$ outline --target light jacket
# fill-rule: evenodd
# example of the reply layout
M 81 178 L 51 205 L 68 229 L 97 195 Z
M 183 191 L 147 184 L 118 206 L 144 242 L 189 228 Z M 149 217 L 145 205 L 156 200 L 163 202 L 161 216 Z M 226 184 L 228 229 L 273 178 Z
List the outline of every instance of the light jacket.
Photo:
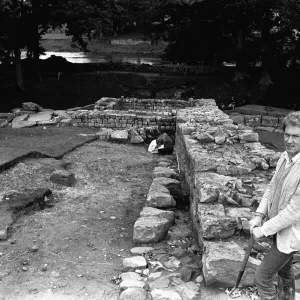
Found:
M 262 233 L 266 236 L 277 234 L 277 246 L 279 251 L 285 253 L 289 253 L 300 250 L 300 172 L 300 159 L 297 159 L 283 183 L 278 210 L 278 215 L 264 223 L 262 227 Z M 285 159 L 285 154 L 283 153 L 278 161 L 275 173 L 261 200 L 260 204 L 257 211 L 266 215 L 270 209 L 271 199 L 274 189 L 274 179 Z

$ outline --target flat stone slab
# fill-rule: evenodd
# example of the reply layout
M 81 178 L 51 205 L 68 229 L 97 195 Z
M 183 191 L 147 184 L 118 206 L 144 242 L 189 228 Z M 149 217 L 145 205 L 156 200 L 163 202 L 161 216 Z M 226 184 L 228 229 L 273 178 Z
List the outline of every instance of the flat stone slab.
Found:
M 147 264 L 147 263 L 144 257 L 142 256 L 135 256 L 133 257 L 124 258 L 123 261 L 123 267 L 124 271 L 134 271 L 137 269 L 142 269 L 146 268 Z
M 111 133 L 110 140 L 120 142 L 126 142 L 128 140 L 129 136 L 128 131 L 126 130 L 116 130 Z
M 181 296 L 176 292 L 170 289 L 169 290 L 163 289 L 165 290 L 159 289 L 153 289 L 155 290 L 151 291 L 151 295 L 153 300 L 182 300 Z
M 130 250 L 131 254 L 140 255 L 142 255 L 155 249 L 152 247 L 135 247 Z
M 146 202 L 146 206 L 150 207 L 159 208 L 170 208 L 176 206 L 176 202 L 172 196 L 168 193 L 166 193 L 158 191 L 149 191 Z
M 12 128 L 21 128 L 32 127 L 36 125 L 36 122 L 34 121 L 28 121 L 29 114 L 26 114 L 18 116 L 12 120 Z
M 244 257 L 245 252 L 242 247 L 238 245 L 234 242 L 229 242 L 220 241 L 216 242 L 205 242 L 205 252 L 202 259 L 203 265 L 203 273 L 207 286 L 212 285 L 222 287 L 233 287 L 235 283 L 237 277 Z M 260 261 L 253 258 L 250 256 L 244 273 L 241 282 L 239 286 L 242 287 L 249 286 L 254 284 L 254 273 L 256 268 L 260 263 Z
M 175 219 L 175 216 L 173 211 L 169 211 L 155 208 L 151 207 L 144 207 L 140 214 L 141 217 L 149 217 L 153 216 L 167 219 L 168 220 L 173 224 Z
M 0 230 L 2 233 L 2 239 L 6 239 L 8 236 L 8 231 L 11 226 L 16 219 L 19 214 L 15 214 L 25 208 L 32 206 L 38 203 L 42 209 L 44 205 L 45 196 L 51 196 L 52 192 L 48 189 L 40 188 L 23 194 L 17 193 L 12 194 L 3 196 L 3 201 L 0 201 Z
M 52 119 L 53 113 L 54 112 L 48 111 L 44 112 L 39 112 L 35 114 L 31 114 L 28 119 L 28 121 L 34 122 L 49 121 Z
M 172 224 L 171 223 L 170 221 L 164 218 L 154 217 L 149 217 L 142 217 L 138 219 L 137 220 L 134 225 L 133 241 L 136 243 L 149 243 L 158 242 L 164 238 Z
M 120 276 L 122 281 L 132 280 L 136 281 L 137 280 L 141 280 L 143 279 L 141 275 L 135 272 L 124 272 L 126 273 L 121 273 Z

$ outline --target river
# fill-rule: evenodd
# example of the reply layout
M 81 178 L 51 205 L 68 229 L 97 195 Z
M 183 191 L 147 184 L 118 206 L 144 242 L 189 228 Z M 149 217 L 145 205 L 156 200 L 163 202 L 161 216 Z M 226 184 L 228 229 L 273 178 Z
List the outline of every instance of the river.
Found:
M 161 58 L 144 54 L 145 55 L 133 53 L 123 53 L 103 54 L 91 52 L 87 53 L 83 52 L 47 52 L 39 57 L 42 59 L 46 59 L 53 55 L 60 56 L 66 58 L 69 62 L 74 63 L 105 63 L 110 61 L 114 63 L 129 63 L 138 65 L 142 64 L 146 64 L 153 65 L 158 64 L 162 62 Z M 24 51 L 21 56 L 22 58 L 26 58 L 26 52 Z

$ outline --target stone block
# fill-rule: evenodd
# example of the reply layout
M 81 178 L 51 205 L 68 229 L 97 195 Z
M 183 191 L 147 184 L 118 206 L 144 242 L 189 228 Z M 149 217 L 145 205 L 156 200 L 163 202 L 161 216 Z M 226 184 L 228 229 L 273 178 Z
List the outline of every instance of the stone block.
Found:
M 120 277 L 122 281 L 132 280 L 136 281 L 139 280 L 143 280 L 143 277 L 139 274 L 135 272 L 124 272 L 126 273 L 122 273 L 121 272 Z
M 23 104 L 22 102 L 22 106 L 23 110 L 34 111 L 39 111 L 40 107 L 39 105 L 32 102 L 24 102 Z
M 171 197 L 170 193 L 166 193 L 158 191 L 149 191 L 148 196 L 147 194 L 146 206 L 150 207 L 163 208 L 170 208 L 176 206 L 176 202 L 172 196 Z
M 146 300 L 148 299 L 148 295 L 147 291 L 141 288 L 128 288 L 121 293 L 119 297 L 119 300 Z
M 226 136 L 224 135 L 218 135 L 220 136 L 216 136 L 215 139 L 215 143 L 219 145 L 220 145 L 224 144 L 226 140 Z
M 131 254 L 140 255 L 147 254 L 145 253 L 151 252 L 155 249 L 152 247 L 135 247 L 131 249 L 130 250 Z
M 129 135 L 128 136 L 128 131 L 126 130 L 116 130 L 111 132 L 110 140 L 118 142 L 127 142 Z
M 122 263 L 123 265 L 123 269 L 125 272 L 129 272 L 134 271 L 137 269 L 145 269 L 147 265 L 146 259 L 142 256 L 134 256 L 132 257 L 124 258 Z
M 140 144 L 144 142 L 144 139 L 143 138 L 136 130 L 132 129 L 130 130 L 129 131 L 129 142 L 132 144 Z
M 155 217 L 164 218 L 170 221 L 172 225 L 174 223 L 175 217 L 174 212 L 172 211 L 163 210 L 152 207 L 144 207 L 140 214 L 141 217 Z
M 153 217 L 147 216 L 149 217 L 142 217 L 138 219 L 137 220 L 134 225 L 133 241 L 136 243 L 149 243 L 158 242 L 164 238 L 172 224 L 170 221 L 164 218 L 157 217 Z
M 222 239 L 227 238 L 233 235 L 237 225 L 235 219 L 230 217 L 226 217 L 224 208 L 222 204 L 203 204 L 198 206 L 198 211 L 199 219 L 201 223 L 203 234 L 203 238 L 208 240 L 213 239 Z
M 163 290 L 159 289 L 155 289 L 151 291 L 152 300 L 182 300 L 181 296 L 176 292 L 170 289 L 166 290 L 166 289 Z
M 208 203 L 217 202 L 220 192 L 224 194 L 228 194 L 231 190 L 227 187 L 229 183 L 233 183 L 236 179 L 233 177 L 220 175 L 215 173 L 211 173 L 207 172 L 208 173 L 197 173 L 195 176 L 195 193 L 198 200 L 202 203 Z
M 28 121 L 29 114 L 24 114 L 26 115 L 22 115 L 18 116 L 12 120 L 12 128 L 21 128 L 32 127 L 36 125 L 36 122 Z
M 228 242 L 220 241 L 218 242 L 205 242 L 205 251 L 202 258 L 203 266 L 203 273 L 207 286 L 212 285 L 226 288 L 234 286 L 237 277 L 244 257 L 245 252 L 242 247 L 238 245 L 234 242 Z M 260 263 L 260 261 L 250 257 L 249 258 L 247 265 L 239 286 L 243 287 L 255 284 L 254 283 L 254 275 L 256 268 Z
M 52 119 L 53 113 L 52 111 L 47 111 L 45 112 L 39 112 L 35 114 L 31 114 L 28 119 L 28 121 L 34 122 L 49 121 Z

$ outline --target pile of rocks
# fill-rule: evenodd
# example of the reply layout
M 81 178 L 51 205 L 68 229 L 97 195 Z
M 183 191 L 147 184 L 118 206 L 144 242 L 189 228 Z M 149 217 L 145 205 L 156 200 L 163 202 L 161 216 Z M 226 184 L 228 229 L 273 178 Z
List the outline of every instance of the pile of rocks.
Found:
M 132 257 L 123 258 L 123 272 L 120 276 L 120 300 L 127 300 L 131 299 L 148 300 L 150 294 L 153 300 L 186 300 L 199 299 L 200 295 L 200 290 L 203 279 L 199 272 L 199 267 L 193 261 L 193 255 L 189 252 L 185 251 L 180 248 L 160 247 L 153 248 L 151 247 L 137 247 L 131 249 Z
M 200 295 L 200 289 L 203 278 L 201 274 L 201 260 L 199 256 L 199 247 L 195 245 L 196 241 L 192 237 L 192 230 L 187 221 L 190 218 L 187 212 L 185 218 L 175 213 L 174 211 L 176 203 L 175 199 L 179 200 L 180 195 L 175 192 L 180 190 L 180 183 L 177 171 L 177 167 L 174 156 L 159 157 L 158 165 L 154 170 L 153 175 L 154 179 L 147 195 L 146 205 L 141 212 L 139 217 L 134 225 L 134 230 L 133 239 L 136 244 L 148 244 L 159 243 L 152 247 L 138 247 L 131 249 L 132 257 L 125 258 L 123 261 L 123 272 L 120 276 L 120 299 L 135 299 L 146 300 L 151 296 L 153 300 L 168 299 L 188 300 L 197 299 Z

